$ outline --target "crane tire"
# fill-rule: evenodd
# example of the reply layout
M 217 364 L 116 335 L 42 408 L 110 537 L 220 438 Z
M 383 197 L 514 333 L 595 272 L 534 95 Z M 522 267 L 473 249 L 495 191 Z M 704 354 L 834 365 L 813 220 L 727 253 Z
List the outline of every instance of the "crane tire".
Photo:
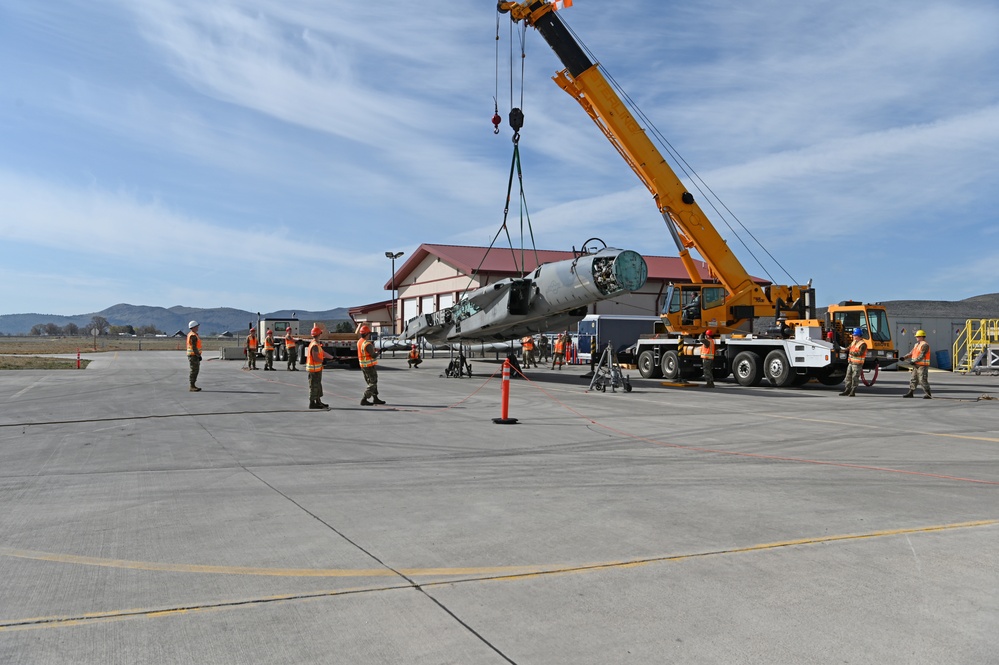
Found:
M 669 381 L 675 381 L 681 377 L 678 353 L 674 350 L 669 350 L 664 353 L 661 360 L 661 369 L 663 378 Z
M 795 377 L 795 373 L 791 367 L 787 357 L 783 350 L 775 349 L 768 353 L 764 362 L 764 369 L 766 377 L 770 384 L 776 387 L 787 387 L 791 385 Z
M 658 378 L 662 376 L 662 371 L 655 359 L 654 354 L 650 349 L 642 352 L 639 356 L 637 364 L 640 375 L 644 378 Z
M 733 373 L 738 384 L 745 387 L 754 387 L 759 385 L 762 380 L 763 376 L 760 357 L 756 353 L 749 351 L 742 351 L 736 355 L 733 364 Z

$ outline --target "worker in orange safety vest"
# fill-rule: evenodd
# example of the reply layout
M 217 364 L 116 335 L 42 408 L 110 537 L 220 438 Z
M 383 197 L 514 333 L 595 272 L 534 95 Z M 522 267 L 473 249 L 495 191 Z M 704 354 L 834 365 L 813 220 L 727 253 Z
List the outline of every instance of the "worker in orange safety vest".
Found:
M 297 342 L 293 335 L 291 327 L 286 330 L 286 335 L 284 340 L 287 357 L 287 371 L 298 371 L 296 366 L 297 360 Z
M 308 378 L 310 398 L 309 409 L 329 409 L 329 406 L 320 400 L 323 395 L 322 380 L 323 362 L 328 357 L 332 357 L 323 348 L 319 340 L 323 330 L 316 323 L 310 332 L 313 339 L 309 345 L 306 355 L 306 367 L 308 374 Z
M 418 368 L 422 361 L 421 355 L 417 345 L 413 344 L 409 352 L 408 357 L 408 367 L 413 368 Z
M 202 360 L 202 344 L 198 332 L 199 326 L 198 322 L 192 320 L 189 324 L 190 331 L 187 337 L 187 355 L 189 360 L 190 370 L 190 383 L 189 392 L 198 392 L 202 389 L 197 387 L 196 383 L 200 368 L 200 364 Z
M 257 340 L 255 328 L 251 326 L 246 341 L 247 368 L 250 370 L 257 370 L 256 362 L 257 346 Z
M 862 335 L 863 331 L 859 327 L 853 329 L 853 337 L 852 342 L 848 350 L 848 365 L 845 380 L 845 390 L 838 395 L 842 396 L 855 396 L 855 391 L 860 378 L 867 352 L 867 344 Z
M 522 355 L 524 363 L 524 368 L 530 368 L 532 363 L 535 368 L 538 366 L 536 358 L 534 354 L 535 348 L 534 338 L 529 335 L 522 338 L 521 342 L 522 348 Z
M 701 340 L 700 356 L 704 376 L 706 381 L 705 388 L 714 388 L 713 367 L 716 351 L 716 343 L 713 337 L 713 331 L 709 329 L 705 331 Z
M 265 371 L 275 371 L 273 365 L 274 353 L 275 349 L 273 333 L 271 329 L 267 329 L 264 340 Z
M 930 345 L 925 341 L 926 334 L 924 330 L 918 330 L 915 334 L 917 340 L 912 350 L 902 358 L 910 358 L 912 363 L 911 377 L 908 392 L 902 396 L 908 398 L 914 397 L 914 391 L 918 385 L 924 389 L 924 399 L 931 399 L 932 395 L 928 381 L 928 370 L 930 363 Z
M 379 398 L 378 393 L 377 361 L 376 357 L 379 352 L 375 349 L 374 344 L 369 338 L 371 331 L 367 324 L 361 324 L 358 330 L 360 337 L 357 342 L 357 351 L 360 367 L 366 383 L 366 389 L 360 402 L 361 406 L 367 406 L 384 404 L 387 403 Z
M 565 361 L 565 337 L 563 333 L 560 332 L 554 343 L 554 347 L 553 360 L 551 369 L 554 370 L 557 363 L 560 371 Z

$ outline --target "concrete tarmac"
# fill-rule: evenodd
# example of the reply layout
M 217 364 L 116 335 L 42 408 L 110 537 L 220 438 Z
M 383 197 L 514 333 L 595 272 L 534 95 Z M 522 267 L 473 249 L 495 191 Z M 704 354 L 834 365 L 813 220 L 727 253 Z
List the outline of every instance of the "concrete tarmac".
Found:
M 362 373 L 339 368 L 323 372 L 328 411 L 308 410 L 306 371 L 246 372 L 237 361 L 204 362 L 197 393 L 187 392 L 187 360 L 182 352 L 95 353 L 86 371 L 0 371 L 0 663 L 236 663 L 459 664 L 768 663 L 999 663 L 999 399 L 999 378 L 930 373 L 935 400 L 903 399 L 909 373 L 887 372 L 852 399 L 815 383 L 797 389 L 747 388 L 721 381 L 716 389 L 667 387 L 628 371 L 634 391 L 587 392 L 581 368 L 537 369 L 512 382 L 509 414 L 518 424 L 493 424 L 501 413 L 499 364 L 474 360 L 472 378 L 443 378 L 446 359 L 430 359 L 411 371 L 402 355 L 379 364 L 382 407 L 361 407 Z

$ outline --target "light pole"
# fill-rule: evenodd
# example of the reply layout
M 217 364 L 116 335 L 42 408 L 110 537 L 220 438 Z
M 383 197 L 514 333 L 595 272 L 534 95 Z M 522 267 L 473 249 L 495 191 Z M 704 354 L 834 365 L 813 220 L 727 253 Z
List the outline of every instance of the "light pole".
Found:
M 395 312 L 396 304 L 395 279 L 395 260 L 403 255 L 405 252 L 400 252 L 394 253 L 390 251 L 385 252 L 385 256 L 391 260 L 392 264 L 392 277 L 391 281 L 392 291 L 392 303 L 391 307 L 392 329 L 392 334 L 396 335 L 396 316 Z

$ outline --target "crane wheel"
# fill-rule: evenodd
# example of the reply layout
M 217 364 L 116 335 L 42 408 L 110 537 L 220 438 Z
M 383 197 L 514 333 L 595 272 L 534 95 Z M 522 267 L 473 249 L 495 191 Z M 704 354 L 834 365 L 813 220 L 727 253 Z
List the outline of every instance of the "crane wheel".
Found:
M 658 378 L 662 376 L 662 371 L 659 365 L 655 360 L 654 354 L 651 350 L 647 350 L 640 353 L 637 363 L 638 371 L 643 378 Z
M 671 350 L 664 353 L 661 360 L 661 366 L 662 376 L 668 381 L 675 381 L 679 379 L 681 375 L 680 371 L 679 358 L 678 354 L 675 350 Z
M 764 366 L 766 377 L 771 384 L 776 387 L 787 387 L 791 385 L 795 378 L 795 374 L 791 367 L 786 354 L 781 349 L 776 349 L 768 353 L 764 362 Z
M 748 387 L 753 387 L 757 386 L 761 383 L 763 376 L 762 365 L 760 357 L 756 353 L 749 351 L 742 351 L 736 355 L 733 364 L 733 371 L 736 380 L 741 386 Z

